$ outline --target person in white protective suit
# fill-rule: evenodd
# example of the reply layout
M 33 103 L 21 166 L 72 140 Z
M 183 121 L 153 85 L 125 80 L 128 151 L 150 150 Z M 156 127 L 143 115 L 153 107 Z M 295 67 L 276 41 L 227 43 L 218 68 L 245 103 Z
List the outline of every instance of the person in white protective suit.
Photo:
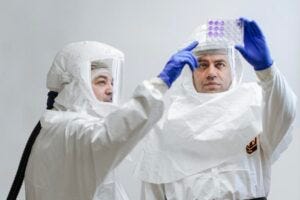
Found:
M 114 169 L 125 157 L 159 119 L 163 112 L 163 95 L 170 85 L 179 75 L 186 63 L 195 69 L 197 63 L 192 56 L 183 58 L 179 62 L 166 66 L 159 76 L 141 84 L 135 89 L 133 96 L 128 102 L 121 106 L 118 105 L 121 75 L 120 71 L 124 58 L 123 53 L 108 45 L 97 42 L 78 42 L 67 45 L 56 56 L 47 78 L 47 86 L 50 91 L 48 102 L 48 109 L 41 118 L 40 123 L 34 131 L 39 133 L 35 141 L 31 142 L 32 150 L 25 149 L 21 162 L 30 153 L 27 168 L 25 163 L 21 164 L 13 186 L 7 199 L 16 199 L 20 187 L 25 173 L 25 182 L 26 200 L 86 200 L 90 199 L 97 200 L 124 200 L 128 198 L 125 192 L 114 176 Z M 187 48 L 190 52 L 198 43 L 194 43 Z
M 208 26 L 201 26 L 193 39 L 199 41 L 199 45 L 192 51 L 198 61 L 198 67 L 191 72 L 184 73 L 169 92 L 169 98 L 165 100 L 167 104 L 164 115 L 144 139 L 142 154 L 136 169 L 136 174 L 143 183 L 141 200 L 217 200 L 266 199 L 270 189 L 271 165 L 286 148 L 291 139 L 290 130 L 295 117 L 296 103 L 296 97 L 283 76 L 279 71 L 272 59 L 264 37 L 256 22 L 245 19 L 241 19 L 244 25 L 244 46 L 228 46 L 226 42 L 207 42 L 201 31 L 205 32 Z M 237 51 L 253 66 L 259 83 L 254 82 L 246 83 L 241 81 L 242 67 Z

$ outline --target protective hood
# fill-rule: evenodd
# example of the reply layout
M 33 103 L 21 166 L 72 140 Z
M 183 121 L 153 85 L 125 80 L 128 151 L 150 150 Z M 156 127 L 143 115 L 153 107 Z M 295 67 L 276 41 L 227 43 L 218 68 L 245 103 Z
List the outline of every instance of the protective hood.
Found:
M 47 77 L 47 86 L 50 91 L 58 92 L 58 95 L 55 100 L 54 107 L 57 110 L 80 112 L 84 112 L 99 117 L 103 117 L 112 111 L 115 110 L 120 98 L 121 84 L 121 75 L 122 65 L 124 61 L 124 56 L 122 52 L 106 44 L 95 42 L 86 41 L 82 42 L 72 43 L 64 47 L 56 56 Z M 91 63 L 95 61 L 102 61 L 109 64 L 114 79 L 113 94 L 114 95 L 112 103 L 98 101 L 93 92 L 91 84 Z
M 241 26 L 241 22 L 238 20 L 208 20 L 207 23 L 199 26 L 194 30 L 183 45 L 184 47 L 194 41 L 198 41 L 198 45 L 193 51 L 194 55 L 197 57 L 204 54 L 226 54 L 231 68 L 232 78 L 232 83 L 230 89 L 240 84 L 241 84 L 243 75 L 243 68 L 240 57 L 239 52 L 234 48 L 237 44 L 241 45 L 243 38 L 243 26 Z
M 242 83 L 242 66 L 239 57 L 229 44 L 227 48 L 224 42 L 221 47 L 218 43 L 207 45 L 206 41 L 201 41 L 194 52 L 207 51 L 211 46 L 214 51 L 218 49 L 226 49 L 231 55 L 231 63 L 235 72 L 233 77 L 234 81 L 229 90 L 218 93 L 199 93 L 194 89 L 192 73 L 186 66 L 181 76 L 173 86 L 165 99 L 166 109 L 163 117 L 151 131 L 143 141 L 143 150 L 136 169 L 136 175 L 142 180 L 146 182 L 157 183 L 169 183 L 200 172 L 219 165 L 231 159 L 234 159 L 244 154 L 246 145 L 262 131 L 261 122 L 261 88 L 255 83 Z M 197 37 L 188 40 L 192 41 L 197 40 Z M 193 34 L 197 36 L 200 34 Z

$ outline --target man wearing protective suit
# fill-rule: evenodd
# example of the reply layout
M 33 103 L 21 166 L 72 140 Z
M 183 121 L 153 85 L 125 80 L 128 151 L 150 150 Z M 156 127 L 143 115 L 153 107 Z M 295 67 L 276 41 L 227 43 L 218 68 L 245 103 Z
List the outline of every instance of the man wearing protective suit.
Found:
M 48 101 L 48 109 L 43 115 L 34 132 L 39 132 L 35 142 L 28 142 L 22 158 L 14 184 L 7 199 L 15 199 L 22 184 L 25 172 L 25 181 L 26 199 L 31 200 L 123 200 L 128 198 L 122 188 L 116 181 L 114 175 L 115 168 L 159 119 L 163 112 L 163 95 L 170 85 L 179 75 L 184 65 L 187 64 L 194 68 L 197 63 L 192 56 L 183 58 L 178 62 L 165 67 L 160 77 L 154 78 L 149 81 L 145 81 L 136 88 L 132 98 L 122 106 L 118 106 L 122 64 L 124 59 L 123 53 L 108 45 L 96 42 L 79 42 L 66 45 L 56 56 L 47 77 L 47 86 L 50 91 Z M 193 43 L 184 50 L 191 51 L 198 43 Z M 26 163 L 26 157 L 29 158 L 27 168 Z
M 205 32 L 207 27 L 201 26 L 191 39 L 199 41 L 199 45 L 192 51 L 198 62 L 198 67 L 192 73 L 188 71 L 181 76 L 178 85 L 174 85 L 166 102 L 167 106 L 163 117 L 145 138 L 143 142 L 143 153 L 136 169 L 137 176 L 143 181 L 142 194 L 142 200 L 223 200 L 266 199 L 270 190 L 271 165 L 287 146 L 290 140 L 290 129 L 295 117 L 296 103 L 296 97 L 279 71 L 272 59 L 264 37 L 256 22 L 240 19 L 244 26 L 244 46 L 234 46 L 230 47 L 226 41 L 217 42 L 204 40 L 201 31 Z M 253 67 L 257 76 L 258 83 L 241 83 L 241 63 L 237 53 L 237 49 Z

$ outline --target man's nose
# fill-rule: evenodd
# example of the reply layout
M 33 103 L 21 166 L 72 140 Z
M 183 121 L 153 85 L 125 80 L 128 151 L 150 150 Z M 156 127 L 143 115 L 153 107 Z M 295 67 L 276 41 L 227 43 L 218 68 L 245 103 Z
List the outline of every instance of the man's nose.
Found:
M 113 91 L 113 86 L 110 84 L 109 84 L 106 89 L 106 91 L 105 91 L 107 95 L 112 95 Z
M 208 80 L 212 80 L 216 78 L 216 70 L 214 66 L 212 65 L 211 65 L 206 69 L 208 70 L 207 73 L 207 78 Z

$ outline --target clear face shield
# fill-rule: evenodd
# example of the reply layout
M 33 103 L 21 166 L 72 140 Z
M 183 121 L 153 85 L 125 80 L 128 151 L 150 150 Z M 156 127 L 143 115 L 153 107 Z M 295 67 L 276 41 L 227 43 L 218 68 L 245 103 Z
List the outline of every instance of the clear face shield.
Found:
M 237 54 L 237 52 L 233 47 L 227 46 L 215 45 L 213 46 L 202 46 L 199 48 L 194 50 L 193 52 L 198 62 L 198 68 L 194 71 L 193 75 L 194 85 L 197 89 L 196 85 L 203 84 L 222 84 L 223 89 L 221 91 L 225 91 L 235 86 L 241 82 L 242 72 L 241 63 Z M 210 76 L 216 81 L 211 80 Z M 214 69 L 207 69 L 212 68 Z
M 193 50 L 193 52 L 199 62 L 202 58 L 206 56 L 206 58 L 218 57 L 226 61 L 226 63 L 230 69 L 230 85 L 228 89 L 234 87 L 241 82 L 242 76 L 242 65 L 237 50 L 235 49 L 235 45 L 242 45 L 243 41 L 243 26 L 240 20 L 222 20 L 208 20 L 206 24 L 198 27 L 191 35 L 187 43 L 191 43 L 193 41 L 198 41 L 199 45 Z M 218 82 L 209 82 L 206 84 L 214 84 L 218 84 Z M 199 68 L 201 68 L 201 63 L 199 63 Z M 194 86 L 195 84 L 195 78 L 194 80 Z M 195 76 L 195 72 L 193 75 Z
M 98 102 L 104 102 L 111 103 L 117 105 L 119 105 L 121 99 L 122 83 L 122 69 L 123 61 L 118 59 L 108 58 L 107 59 L 103 59 L 95 60 L 91 62 L 91 82 L 93 93 Z

